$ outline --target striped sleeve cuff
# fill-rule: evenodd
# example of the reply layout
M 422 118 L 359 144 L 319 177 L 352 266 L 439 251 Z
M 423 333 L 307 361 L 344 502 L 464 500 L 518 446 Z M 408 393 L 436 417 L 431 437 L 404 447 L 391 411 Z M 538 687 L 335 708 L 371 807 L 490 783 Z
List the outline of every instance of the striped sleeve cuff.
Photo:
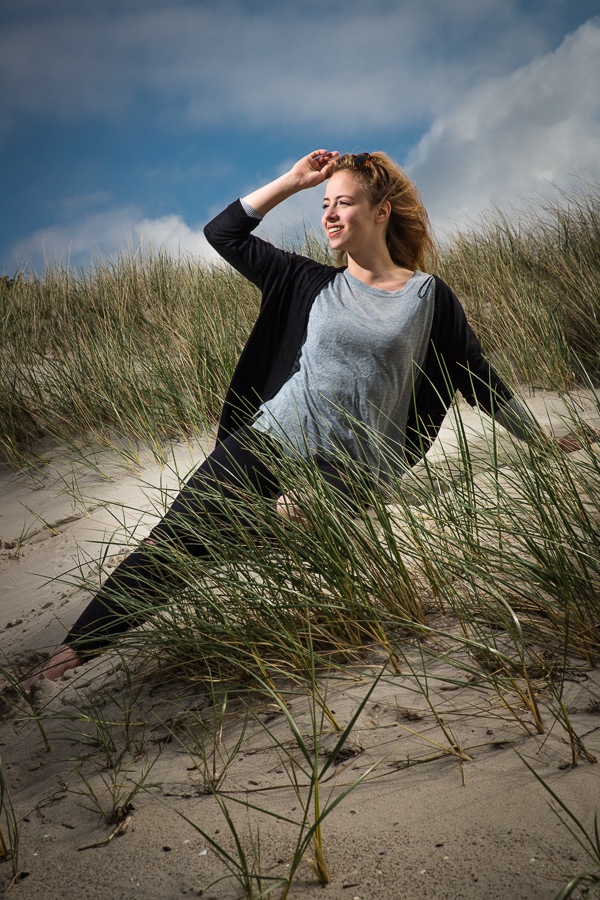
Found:
M 249 204 L 244 200 L 240 199 L 241 204 L 244 210 L 248 216 L 261 220 L 263 219 L 263 216 L 259 213 Z

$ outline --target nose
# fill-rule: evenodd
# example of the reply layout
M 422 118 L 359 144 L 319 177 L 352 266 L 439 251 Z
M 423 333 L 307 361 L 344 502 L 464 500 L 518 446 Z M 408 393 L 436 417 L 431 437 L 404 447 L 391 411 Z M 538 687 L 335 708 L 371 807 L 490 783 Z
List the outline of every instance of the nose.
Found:
M 329 221 L 337 217 L 337 213 L 332 204 L 324 211 L 323 218 L 324 221 Z

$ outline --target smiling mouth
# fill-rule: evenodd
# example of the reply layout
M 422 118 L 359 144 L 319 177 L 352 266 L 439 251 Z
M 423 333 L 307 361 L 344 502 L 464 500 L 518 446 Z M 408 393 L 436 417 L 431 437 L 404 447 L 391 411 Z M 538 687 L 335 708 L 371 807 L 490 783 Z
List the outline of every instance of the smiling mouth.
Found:
M 328 234 L 330 235 L 338 233 L 342 230 L 342 226 L 332 226 L 334 227 L 328 229 Z

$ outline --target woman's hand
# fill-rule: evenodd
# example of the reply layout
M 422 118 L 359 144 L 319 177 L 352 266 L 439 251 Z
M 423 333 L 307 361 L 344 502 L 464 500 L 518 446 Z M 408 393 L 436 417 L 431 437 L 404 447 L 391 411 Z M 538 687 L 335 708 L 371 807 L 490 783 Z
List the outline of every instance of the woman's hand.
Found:
M 312 152 L 298 161 L 292 168 L 289 173 L 297 182 L 300 190 L 317 186 L 326 180 L 332 160 L 339 156 L 339 151 L 328 151 L 321 149 Z
M 325 181 L 331 161 L 339 155 L 338 151 L 328 151 L 322 149 L 316 150 L 299 160 L 289 171 L 272 182 L 244 197 L 243 200 L 261 215 L 264 215 L 284 200 L 298 192 L 318 185 Z
M 561 438 L 556 439 L 556 443 L 561 450 L 567 453 L 574 452 L 581 449 L 584 445 L 598 442 L 600 435 L 598 430 L 586 426 L 580 430 L 574 432 L 570 432 Z

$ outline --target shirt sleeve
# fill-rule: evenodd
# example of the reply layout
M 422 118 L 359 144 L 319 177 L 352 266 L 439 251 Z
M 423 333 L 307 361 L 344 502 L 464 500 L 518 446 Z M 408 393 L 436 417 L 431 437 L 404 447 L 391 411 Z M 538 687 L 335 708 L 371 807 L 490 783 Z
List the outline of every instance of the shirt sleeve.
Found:
M 497 409 L 495 415 L 496 422 L 503 426 L 515 437 L 523 441 L 533 440 L 537 437 L 547 436 L 545 431 L 533 417 L 522 403 L 514 396 Z

